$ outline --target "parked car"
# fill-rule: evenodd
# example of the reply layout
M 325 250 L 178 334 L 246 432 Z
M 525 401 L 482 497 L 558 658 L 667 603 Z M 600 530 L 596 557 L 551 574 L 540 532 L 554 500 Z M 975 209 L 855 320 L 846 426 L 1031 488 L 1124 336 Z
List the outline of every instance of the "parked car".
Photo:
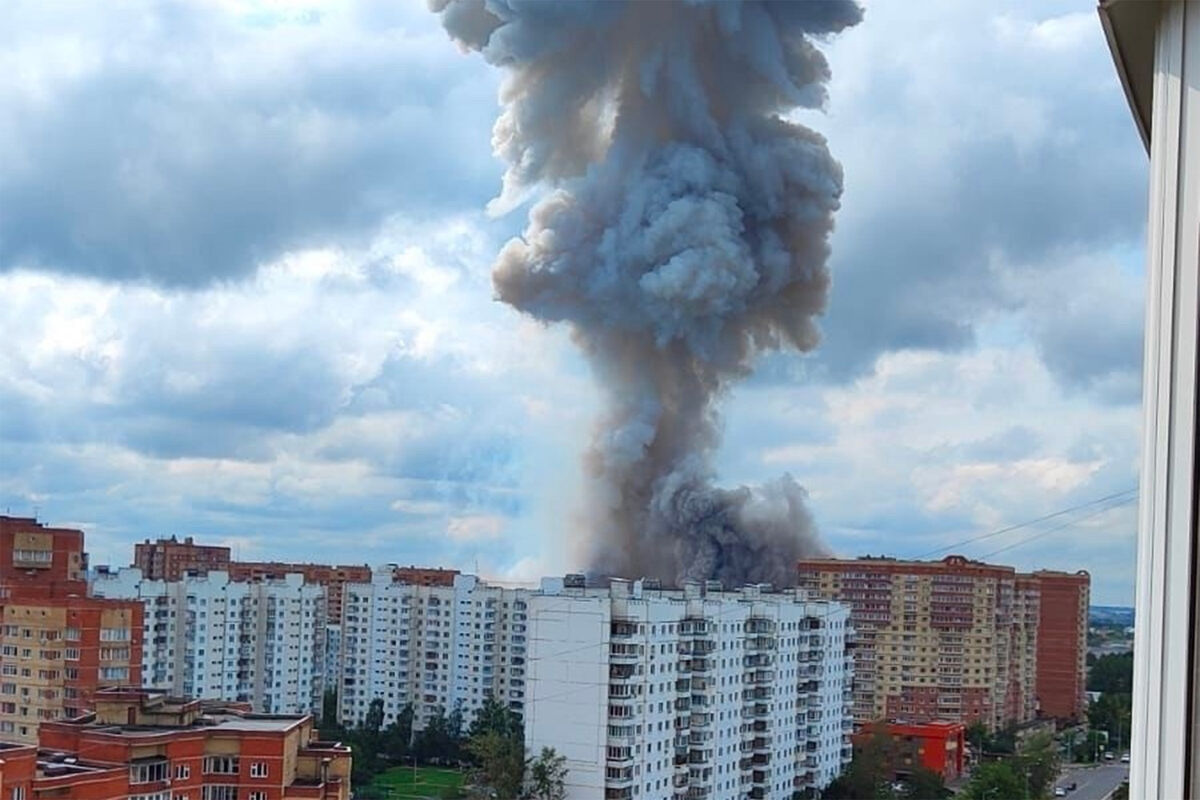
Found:
M 1113 761 L 1115 757 L 1111 750 L 1104 753 L 1103 757 L 1105 761 Z
M 1123 753 L 1120 759 L 1121 763 L 1130 763 L 1130 753 Z
M 1065 797 L 1067 794 L 1067 790 L 1063 787 L 1059 786 L 1054 789 L 1054 797 Z

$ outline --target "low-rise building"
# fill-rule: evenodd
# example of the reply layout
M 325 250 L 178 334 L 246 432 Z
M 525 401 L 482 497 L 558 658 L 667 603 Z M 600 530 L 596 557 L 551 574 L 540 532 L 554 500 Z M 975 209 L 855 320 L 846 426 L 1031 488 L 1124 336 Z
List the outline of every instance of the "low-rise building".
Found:
M 964 724 L 945 720 L 921 723 L 882 722 L 862 727 L 854 737 L 856 748 L 870 744 L 872 738 L 882 736 L 887 738 L 884 749 L 888 759 L 888 767 L 893 779 L 902 780 L 913 775 L 920 768 L 936 773 L 949 783 L 964 775 L 966 741 Z
M 78 718 L 44 724 L 37 748 L 0 745 L 0 797 L 26 800 L 51 797 L 70 800 L 348 800 L 350 796 L 351 752 L 340 743 L 319 741 L 310 715 L 256 715 L 240 707 L 174 698 L 144 689 L 118 688 L 97 693 L 95 712 Z
M 529 598 L 528 690 L 524 710 L 527 748 L 533 753 L 550 746 L 566 758 L 568 800 L 636 798 L 786 798 L 825 787 L 850 759 L 852 660 L 849 609 L 836 603 L 809 599 L 797 591 L 775 592 L 756 586 L 724 592 L 718 584 L 689 584 L 681 590 L 660 590 L 653 582 L 613 580 L 607 588 L 586 588 L 582 576 L 546 580 Z
M 290 574 L 278 580 L 234 581 L 225 571 L 212 571 L 204 575 L 189 575 L 178 581 L 148 580 L 137 567 L 96 575 L 91 588 L 96 596 L 141 601 L 145 609 L 142 686 L 182 696 L 250 703 L 256 711 L 268 713 L 309 713 L 319 710 L 325 683 L 325 620 L 323 587 L 305 582 L 302 575 Z

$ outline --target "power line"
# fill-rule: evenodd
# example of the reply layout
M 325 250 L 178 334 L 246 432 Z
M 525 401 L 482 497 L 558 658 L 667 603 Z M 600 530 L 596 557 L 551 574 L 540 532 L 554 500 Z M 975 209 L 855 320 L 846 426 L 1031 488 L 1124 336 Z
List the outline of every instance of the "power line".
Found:
M 986 559 L 1044 537 L 1050 534 L 1075 525 L 1088 519 L 1096 517 L 1134 501 L 1137 497 L 1129 497 L 1075 519 L 1066 522 L 1021 540 L 980 556 L 980 560 Z
M 1134 487 L 1038 517 L 940 547 L 916 556 L 914 560 L 921 560 L 945 551 L 956 549 L 960 547 L 1034 525 L 1133 493 L 1134 497 L 1128 498 L 1122 502 L 1129 502 L 1136 498 L 1137 487 Z

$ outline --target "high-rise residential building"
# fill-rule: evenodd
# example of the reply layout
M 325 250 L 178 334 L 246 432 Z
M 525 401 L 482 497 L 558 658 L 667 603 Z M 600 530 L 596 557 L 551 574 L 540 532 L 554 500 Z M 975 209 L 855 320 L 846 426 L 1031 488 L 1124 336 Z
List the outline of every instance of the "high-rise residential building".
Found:
M 792 798 L 794 793 L 823 789 L 851 758 L 852 632 L 849 609 L 836 603 L 811 599 L 798 591 L 775 592 L 756 586 L 725 592 L 716 584 L 688 584 L 681 590 L 660 590 L 652 582 L 615 580 L 604 589 L 585 588 L 582 576 L 543 580 L 541 589 L 528 597 L 529 637 L 527 688 L 524 713 L 527 748 L 534 753 L 551 746 L 566 758 L 568 800 L 731 798 Z
M 306 583 L 324 587 L 326 600 L 325 619 L 327 625 L 341 625 L 343 588 L 347 583 L 370 582 L 372 573 L 370 567 L 363 565 L 339 565 L 335 566 L 320 564 L 273 562 L 253 562 L 237 561 L 230 564 L 229 573 L 231 579 L 237 581 L 275 580 L 291 574 L 301 574 Z
M 1037 638 L 1037 656 L 1036 691 L 1042 716 L 1075 721 L 1083 719 L 1086 709 L 1086 664 L 1088 617 L 1090 601 L 1090 575 L 1085 571 L 1072 572 L 1038 571 L 1032 574 L 1039 584 L 1041 599 Z
M 146 690 L 123 688 L 98 692 L 95 712 L 81 718 L 44 724 L 39 736 L 39 747 L 0 744 L 0 795 L 6 800 L 30 800 L 49 797 L 71 800 L 346 800 L 351 797 L 351 751 L 339 742 L 322 741 L 316 736 L 311 715 L 257 715 L 240 708 L 170 697 Z
M 49 527 L 33 518 L 0 515 L 0 600 L 10 597 L 30 597 L 39 598 L 86 594 L 87 555 L 84 551 L 84 534 L 74 529 Z
M 271 579 L 294 573 L 302 574 L 306 582 L 326 587 L 326 599 L 327 624 L 340 627 L 342 621 L 344 586 L 353 583 L 368 583 L 372 581 L 373 570 L 367 565 L 332 565 L 301 563 L 236 561 L 229 568 L 231 578 L 237 581 Z M 455 576 L 459 574 L 458 570 L 409 566 L 389 565 L 393 581 L 418 585 L 452 587 Z
M 941 719 L 968 723 L 977 719 L 994 728 L 1036 717 L 1037 632 L 1040 607 L 1039 582 L 1031 576 L 1017 574 L 1012 567 L 990 565 L 950 555 L 941 561 L 902 561 L 886 558 L 807 560 L 798 563 L 798 586 L 849 606 L 857 635 L 854 716 L 860 724 L 882 719 L 922 722 Z
M 290 574 L 279 580 L 233 581 L 228 573 L 219 570 L 174 581 L 147 580 L 136 567 L 96 574 L 92 586 L 94 595 L 140 601 L 145 606 L 145 643 L 141 685 L 195 698 L 248 702 L 258 712 L 298 714 L 319 710 L 325 682 L 325 622 L 323 586 L 305 583 L 302 575 Z
M 414 726 L 422 728 L 433 714 L 461 709 L 467 724 L 487 697 L 492 697 L 519 713 L 523 708 L 525 695 L 526 601 L 528 590 L 491 586 L 471 575 L 456 575 L 451 586 L 396 583 L 390 566 L 376 570 L 370 583 L 346 584 L 341 642 L 341 665 L 338 686 L 339 720 L 348 725 L 362 721 L 374 699 L 382 700 L 385 723 L 394 719 L 409 704 L 414 710 Z
M 0 739 L 22 743 L 36 743 L 38 726 L 47 721 L 76 716 L 93 708 L 93 698 L 101 687 L 141 681 L 143 615 L 141 603 L 69 596 L 5 600 L 0 606 Z
M 147 538 L 144 542 L 135 544 L 134 566 L 140 569 L 144 577 L 151 580 L 178 580 L 190 573 L 205 574 L 211 570 L 228 570 L 231 559 L 231 549 L 226 546 L 198 545 L 190 535 L 182 541 L 173 536 L 152 541 Z

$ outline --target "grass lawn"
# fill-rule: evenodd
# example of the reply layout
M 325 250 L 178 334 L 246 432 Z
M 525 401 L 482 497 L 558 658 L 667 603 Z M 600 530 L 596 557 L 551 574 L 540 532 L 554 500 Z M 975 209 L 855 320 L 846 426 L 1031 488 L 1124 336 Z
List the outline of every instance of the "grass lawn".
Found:
M 440 798 L 447 789 L 458 789 L 464 784 L 464 774 L 458 770 L 429 767 L 417 767 L 414 780 L 414 769 L 410 766 L 397 766 L 377 775 L 371 783 L 373 789 L 383 791 L 389 799 L 404 800 L 415 800 L 421 798 Z

